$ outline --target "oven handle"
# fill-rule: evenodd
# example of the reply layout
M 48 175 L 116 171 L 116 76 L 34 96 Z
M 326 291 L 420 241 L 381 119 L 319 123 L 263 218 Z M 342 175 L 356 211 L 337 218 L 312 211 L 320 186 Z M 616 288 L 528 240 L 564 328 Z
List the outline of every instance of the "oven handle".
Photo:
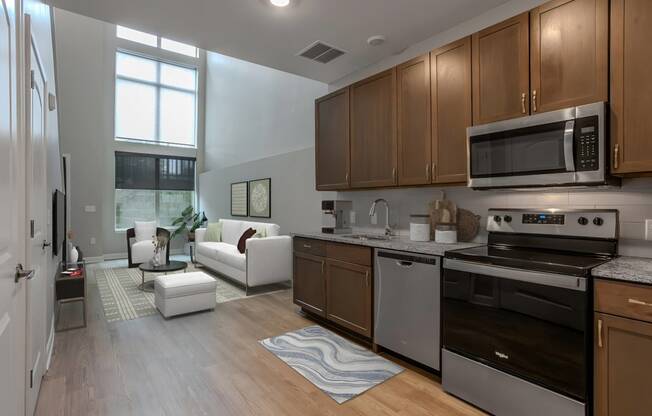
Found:
M 564 153 L 566 170 L 570 172 L 575 172 L 574 155 L 573 149 L 574 145 L 574 128 L 575 120 L 570 120 L 566 122 L 564 133 Z
M 587 290 L 587 279 L 585 278 L 552 273 L 538 272 L 492 265 L 488 265 L 460 260 L 445 258 L 443 267 L 446 269 L 495 277 L 526 282 L 543 285 L 569 289 L 583 292 Z

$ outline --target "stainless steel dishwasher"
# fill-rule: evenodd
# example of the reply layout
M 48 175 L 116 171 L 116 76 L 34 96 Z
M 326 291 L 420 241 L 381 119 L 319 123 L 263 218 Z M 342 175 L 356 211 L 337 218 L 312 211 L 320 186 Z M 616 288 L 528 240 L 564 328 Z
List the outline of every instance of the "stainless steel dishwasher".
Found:
M 375 343 L 436 370 L 440 370 L 440 257 L 385 250 L 376 250 L 375 259 L 375 306 L 374 323 Z

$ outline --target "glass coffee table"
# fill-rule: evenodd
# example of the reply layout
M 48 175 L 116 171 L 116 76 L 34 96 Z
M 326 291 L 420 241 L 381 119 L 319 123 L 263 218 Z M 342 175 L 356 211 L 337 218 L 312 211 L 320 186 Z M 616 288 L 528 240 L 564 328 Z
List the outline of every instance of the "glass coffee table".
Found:
M 137 288 L 141 290 L 147 292 L 154 292 L 154 280 L 149 281 L 145 282 L 145 272 L 154 273 L 162 273 L 166 274 L 169 272 L 173 272 L 182 270 L 186 271 L 188 266 L 187 262 L 179 261 L 173 261 L 173 260 L 168 263 L 155 266 L 150 262 L 143 263 L 139 265 L 139 269 L 142 274 L 142 282 Z

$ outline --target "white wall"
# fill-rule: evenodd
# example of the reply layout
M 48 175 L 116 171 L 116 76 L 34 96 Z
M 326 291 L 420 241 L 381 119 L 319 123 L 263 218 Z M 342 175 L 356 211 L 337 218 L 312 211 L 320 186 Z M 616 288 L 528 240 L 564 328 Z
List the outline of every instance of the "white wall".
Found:
M 207 52 L 206 141 L 205 166 L 206 170 L 219 169 L 270 156 L 307 148 L 314 145 L 314 122 L 313 107 L 315 98 L 325 94 L 327 90 L 326 84 L 259 65 L 229 57 L 217 53 Z
M 268 177 L 272 179 L 271 219 L 249 219 L 280 224 L 283 233 L 303 230 L 309 227 L 318 227 L 321 221 L 320 202 L 323 196 L 315 190 L 314 165 L 314 99 L 325 94 L 328 88 L 326 84 L 214 53 L 208 51 L 207 66 L 205 165 L 207 171 L 200 175 L 200 205 L 211 221 L 220 218 L 230 218 L 230 183 Z
M 115 51 L 120 41 L 115 38 L 115 25 L 110 24 L 59 9 L 55 9 L 56 40 L 60 95 L 61 139 L 62 153 L 70 154 L 71 200 L 71 227 L 75 236 L 75 244 L 80 246 L 86 257 L 126 255 L 126 239 L 124 231 L 115 231 L 114 194 L 114 152 L 121 151 L 178 155 L 198 157 L 198 171 L 202 165 L 201 151 L 203 144 L 203 96 L 199 95 L 198 149 L 185 149 L 114 141 Z M 200 84 L 204 82 L 203 60 L 206 55 L 201 51 Z M 183 244 L 182 238 L 173 241 L 173 249 L 181 248 Z M 86 212 L 85 207 L 89 205 L 96 206 L 96 212 Z M 91 238 L 95 238 L 96 244 L 91 244 Z

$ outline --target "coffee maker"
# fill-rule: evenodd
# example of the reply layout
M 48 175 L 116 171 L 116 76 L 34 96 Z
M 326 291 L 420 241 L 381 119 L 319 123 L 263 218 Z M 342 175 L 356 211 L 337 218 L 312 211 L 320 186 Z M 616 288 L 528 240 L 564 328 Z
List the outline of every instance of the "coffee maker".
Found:
M 350 223 L 350 214 L 352 210 L 352 201 L 332 200 L 324 200 L 322 203 L 322 233 L 333 234 L 344 234 L 351 233 L 352 231 Z

